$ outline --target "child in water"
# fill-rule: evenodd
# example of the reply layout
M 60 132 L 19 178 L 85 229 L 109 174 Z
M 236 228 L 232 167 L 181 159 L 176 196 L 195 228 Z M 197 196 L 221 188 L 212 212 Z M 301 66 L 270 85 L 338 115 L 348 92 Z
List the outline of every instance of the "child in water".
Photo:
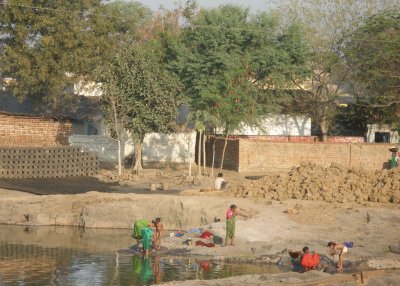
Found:
M 160 217 L 157 217 L 152 223 L 154 224 L 156 231 L 154 235 L 154 247 L 157 251 L 158 250 L 161 248 L 161 240 L 163 236 L 164 230 L 163 224 Z
M 337 252 L 339 252 L 339 259 L 337 265 L 338 271 L 341 271 L 343 268 L 343 254 L 348 252 L 348 248 L 352 248 L 353 246 L 353 242 L 346 242 L 338 244 L 334 242 L 330 242 L 326 245 L 330 248 L 333 260 L 336 253 Z

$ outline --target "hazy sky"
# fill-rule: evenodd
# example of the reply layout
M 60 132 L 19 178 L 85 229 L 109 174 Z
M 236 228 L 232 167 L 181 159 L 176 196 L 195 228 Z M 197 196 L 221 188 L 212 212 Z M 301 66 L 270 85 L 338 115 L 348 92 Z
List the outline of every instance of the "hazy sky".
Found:
M 266 10 L 269 5 L 267 3 L 272 2 L 268 0 L 198 0 L 199 6 L 208 8 L 211 7 L 216 7 L 225 4 L 233 4 L 242 6 L 248 8 L 250 8 L 253 13 L 260 10 Z M 178 1 L 174 0 L 135 0 L 149 7 L 153 10 L 157 10 L 161 5 L 166 8 L 172 8 L 176 6 L 174 4 L 178 2 L 185 3 L 185 0 Z

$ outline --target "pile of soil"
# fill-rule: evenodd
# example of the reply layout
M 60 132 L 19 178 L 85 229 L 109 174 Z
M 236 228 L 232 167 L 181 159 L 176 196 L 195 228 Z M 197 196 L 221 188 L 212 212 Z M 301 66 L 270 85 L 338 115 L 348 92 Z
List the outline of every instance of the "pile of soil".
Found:
M 310 200 L 320 200 L 328 202 L 355 202 L 362 203 L 367 201 L 384 203 L 389 202 L 396 203 L 400 203 L 400 168 L 391 170 L 373 171 L 368 171 L 361 169 L 349 168 L 334 164 L 328 167 L 325 167 L 310 163 L 304 163 L 288 172 L 283 174 L 266 176 L 258 180 L 246 180 L 246 182 L 232 182 L 231 188 L 237 197 L 256 198 L 261 198 L 277 200 L 295 199 Z

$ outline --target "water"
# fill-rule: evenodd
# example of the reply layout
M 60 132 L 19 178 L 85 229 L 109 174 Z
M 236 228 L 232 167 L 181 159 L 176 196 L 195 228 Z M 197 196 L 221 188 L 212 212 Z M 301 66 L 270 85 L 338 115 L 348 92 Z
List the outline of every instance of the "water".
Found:
M 252 264 L 231 264 L 214 261 L 205 257 L 175 256 L 160 256 L 152 255 L 148 258 L 131 254 L 126 251 L 117 251 L 129 247 L 132 243 L 129 230 L 84 229 L 60 227 L 36 227 L 0 226 L 0 285 L 72 285 L 76 286 L 103 285 L 148 285 L 177 280 L 206 279 L 215 279 L 247 274 L 276 273 L 280 272 L 276 266 L 272 266 Z

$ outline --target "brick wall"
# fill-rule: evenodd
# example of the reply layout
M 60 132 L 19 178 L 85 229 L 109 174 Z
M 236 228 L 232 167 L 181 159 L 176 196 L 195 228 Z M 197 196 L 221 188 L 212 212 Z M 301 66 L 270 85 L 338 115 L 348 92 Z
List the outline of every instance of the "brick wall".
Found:
M 0 147 L 43 147 L 68 145 L 68 138 L 72 132 L 72 123 L 67 121 L 58 121 L 52 118 L 37 117 L 21 115 L 15 115 L 0 113 Z
M 224 168 L 227 169 L 234 170 L 238 171 L 239 161 L 239 140 L 235 139 L 228 139 L 227 146 L 225 151 L 224 164 Z M 212 162 L 214 142 L 215 142 L 215 152 L 214 167 L 219 168 L 222 156 L 222 151 L 224 146 L 225 140 L 223 139 L 219 139 L 211 138 L 206 144 L 206 154 L 207 166 L 211 166 Z
M 234 139 L 236 140 L 228 140 L 228 144 L 225 159 L 224 168 L 234 170 L 245 173 L 261 173 L 283 171 L 287 171 L 303 162 L 310 162 L 326 166 L 328 166 L 332 163 L 337 163 L 344 166 L 355 167 L 362 167 L 368 170 L 380 170 L 387 167 L 391 155 L 388 149 L 390 145 L 386 144 L 344 143 L 305 143 L 269 142 L 258 140 Z M 217 139 L 216 146 L 216 155 L 215 166 L 219 166 L 223 144 L 223 139 Z M 211 150 L 211 142 L 207 146 L 207 163 L 210 164 Z

